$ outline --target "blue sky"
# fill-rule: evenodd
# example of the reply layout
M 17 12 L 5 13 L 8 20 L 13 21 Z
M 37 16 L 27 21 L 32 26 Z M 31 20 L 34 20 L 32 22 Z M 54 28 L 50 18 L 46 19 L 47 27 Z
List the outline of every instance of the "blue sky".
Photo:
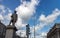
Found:
M 36 11 L 38 16 L 42 13 L 43 13 L 47 16 L 49 14 L 51 14 L 52 10 L 54 10 L 56 8 L 60 9 L 60 0 L 39 0 L 40 2 L 38 6 L 37 4 Z M 21 3 L 20 0 L 4 0 L 0 3 L 14 11 L 16 7 L 18 7 L 20 4 Z M 31 0 L 29 0 L 29 1 L 30 1 Z
M 36 25 L 40 23 L 38 20 L 41 15 L 42 17 L 42 14 L 46 16 L 44 17 L 47 17 L 52 14 L 54 14 L 52 12 L 57 8 L 60 12 L 60 0 L 39 0 L 39 4 L 35 6 L 36 10 L 35 11 L 37 12 L 34 13 L 32 18 L 30 18 L 28 22 L 32 28 L 33 25 Z M 16 8 L 21 4 L 21 1 L 19 0 L 2 0 L 0 3 L 11 10 L 12 10 L 12 14 Z M 38 32 L 45 32 L 49 31 L 50 27 L 51 27 L 56 23 L 60 23 L 60 15 L 58 15 L 56 19 L 51 23 L 50 24 L 46 24 L 41 30 L 38 30 Z M 32 0 L 26 0 L 24 1 L 30 2 Z M 60 13 L 59 12 L 59 14 L 60 14 Z M 36 19 L 35 20 L 35 18 L 36 18 Z M 41 21 L 41 20 L 40 19 L 40 21 Z M 36 24 L 34 24 L 34 23 L 35 23 Z
M 36 7 L 37 9 L 36 9 L 38 13 L 42 14 L 39 12 L 45 12 L 47 13 L 43 13 L 47 15 L 52 13 L 50 12 L 56 8 L 59 8 L 60 10 L 60 3 L 59 5 L 60 1 L 60 0 L 40 0 L 40 2 L 38 6 Z M 12 10 L 13 10 L 18 6 L 20 5 L 20 0 L 4 0 L 0 3 L 11 9 Z M 38 9 L 38 8 L 39 8 L 40 9 Z

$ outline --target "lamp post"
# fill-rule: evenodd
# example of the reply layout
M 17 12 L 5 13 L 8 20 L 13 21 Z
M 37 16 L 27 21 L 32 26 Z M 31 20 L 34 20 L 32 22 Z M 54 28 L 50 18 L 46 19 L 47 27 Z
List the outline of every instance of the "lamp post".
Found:
M 26 26 L 26 32 L 27 38 L 29 38 L 30 32 L 30 28 L 29 24 L 27 25 Z

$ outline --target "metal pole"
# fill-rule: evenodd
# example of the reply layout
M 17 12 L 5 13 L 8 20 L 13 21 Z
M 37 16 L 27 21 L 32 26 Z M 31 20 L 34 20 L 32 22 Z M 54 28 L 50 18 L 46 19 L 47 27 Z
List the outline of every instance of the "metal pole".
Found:
M 21 36 L 21 31 L 20 33 L 20 38 Z
M 36 38 L 35 33 L 36 33 L 35 30 L 35 25 L 36 21 L 35 23 L 36 19 L 35 17 L 34 22 L 34 38 Z M 35 16 L 37 16 L 36 14 Z
M 31 38 L 31 32 L 30 34 L 30 38 Z
M 35 38 L 35 22 L 34 22 L 34 38 Z M 34 20 L 35 21 L 35 20 Z
M 34 38 L 35 38 L 35 24 L 34 26 Z

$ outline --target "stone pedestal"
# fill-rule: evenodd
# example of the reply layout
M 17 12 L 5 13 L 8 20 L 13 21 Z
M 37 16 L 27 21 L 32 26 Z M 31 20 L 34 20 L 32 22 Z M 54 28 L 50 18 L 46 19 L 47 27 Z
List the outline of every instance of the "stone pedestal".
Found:
M 15 26 L 8 25 L 6 28 L 6 34 L 5 38 L 15 38 L 16 36 L 16 32 L 17 30 Z

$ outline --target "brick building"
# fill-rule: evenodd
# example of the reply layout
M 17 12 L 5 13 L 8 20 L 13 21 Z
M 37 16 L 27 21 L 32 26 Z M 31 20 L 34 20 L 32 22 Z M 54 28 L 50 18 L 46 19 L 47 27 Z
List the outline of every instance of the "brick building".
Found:
M 47 33 L 47 38 L 60 38 L 60 23 L 56 23 L 52 28 L 53 29 L 49 29 L 51 30 Z

